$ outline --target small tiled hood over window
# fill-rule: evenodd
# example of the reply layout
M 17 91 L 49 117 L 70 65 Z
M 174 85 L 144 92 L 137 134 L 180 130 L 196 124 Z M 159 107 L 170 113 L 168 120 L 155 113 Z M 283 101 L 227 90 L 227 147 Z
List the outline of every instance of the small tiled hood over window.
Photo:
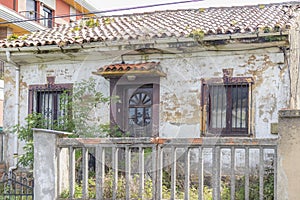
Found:
M 147 76 L 165 76 L 165 73 L 162 72 L 159 62 L 143 62 L 145 63 L 127 64 L 122 64 L 124 63 L 118 64 L 113 64 L 104 66 L 98 69 L 94 74 L 100 75 L 106 78 L 119 77 L 125 75 Z

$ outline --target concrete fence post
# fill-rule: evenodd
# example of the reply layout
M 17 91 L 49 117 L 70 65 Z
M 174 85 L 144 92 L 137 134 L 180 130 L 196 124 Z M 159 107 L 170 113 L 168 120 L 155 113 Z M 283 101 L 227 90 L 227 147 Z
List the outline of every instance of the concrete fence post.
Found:
M 39 200 L 43 199 L 44 200 L 51 200 L 58 199 L 58 186 L 59 168 L 57 160 L 58 156 L 57 140 L 61 137 L 66 137 L 69 133 L 57 131 L 41 129 L 33 129 L 34 143 L 34 199 Z
M 300 195 L 300 110 L 279 110 L 279 116 L 278 131 L 279 135 L 278 146 L 278 166 L 277 189 L 277 200 L 297 200 L 300 198 L 299 193 Z

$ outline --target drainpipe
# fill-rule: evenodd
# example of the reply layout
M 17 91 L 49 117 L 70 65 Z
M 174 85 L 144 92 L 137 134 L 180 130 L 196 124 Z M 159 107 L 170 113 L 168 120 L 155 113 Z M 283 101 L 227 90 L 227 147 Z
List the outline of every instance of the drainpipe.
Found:
M 11 60 L 11 55 L 9 51 L 7 49 L 6 54 L 7 62 L 15 66 L 15 105 L 15 110 L 14 125 L 15 125 L 19 124 L 19 87 L 20 69 L 20 65 L 19 65 Z M 13 146 L 13 151 L 14 159 L 13 166 L 9 167 L 9 173 L 10 175 L 13 170 L 17 169 L 18 157 L 18 139 L 17 134 L 14 135 Z

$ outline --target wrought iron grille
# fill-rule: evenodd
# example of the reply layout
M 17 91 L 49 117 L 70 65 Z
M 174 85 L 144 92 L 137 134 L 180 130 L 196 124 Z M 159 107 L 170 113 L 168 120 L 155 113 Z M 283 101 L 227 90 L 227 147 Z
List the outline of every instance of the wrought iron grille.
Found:
M 33 193 L 34 183 L 33 178 L 29 178 L 21 175 L 22 176 L 18 176 L 12 172 L 8 172 L 3 174 L 2 179 L 0 183 L 0 199 L 16 199 L 33 200 L 34 198 L 34 191 Z
M 37 87 L 29 90 L 29 94 L 30 108 L 29 113 L 41 113 L 44 119 L 44 126 L 48 129 L 52 129 L 56 126 L 63 127 L 66 121 L 70 115 L 70 109 L 71 93 L 70 89 L 63 87 Z

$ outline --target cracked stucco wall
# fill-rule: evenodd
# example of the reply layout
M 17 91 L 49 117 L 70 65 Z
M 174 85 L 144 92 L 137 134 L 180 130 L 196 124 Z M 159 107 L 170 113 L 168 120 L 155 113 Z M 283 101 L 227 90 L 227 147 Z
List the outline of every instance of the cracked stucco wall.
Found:
M 270 123 L 276 123 L 278 119 L 277 113 L 280 109 L 289 107 L 290 83 L 288 69 L 284 59 L 284 55 L 279 48 L 270 48 L 266 49 L 262 48 L 257 50 L 229 51 L 209 51 L 162 56 L 158 55 L 147 57 L 152 61 L 159 61 L 163 72 L 166 74 L 166 77 L 161 77 L 160 82 L 159 129 L 161 137 L 200 137 L 200 118 L 201 78 L 223 77 L 222 70 L 228 68 L 234 68 L 233 76 L 238 77 L 253 77 L 254 81 L 253 90 L 253 100 L 252 111 L 254 123 L 253 133 L 255 137 L 261 138 L 266 137 L 278 137 L 275 135 L 270 134 Z M 119 62 L 119 56 L 109 57 L 104 56 L 96 61 L 90 61 L 88 58 L 83 61 L 66 62 L 62 60 L 52 64 L 48 63 L 24 66 L 21 66 L 20 75 L 20 124 L 24 123 L 24 120 L 28 113 L 28 89 L 29 85 L 38 84 L 46 84 L 46 76 L 55 76 L 55 83 L 72 83 L 87 79 L 91 76 L 99 83 L 99 88 L 105 95 L 109 95 L 109 82 L 100 76 L 92 75 L 99 67 L 109 64 Z M 13 125 L 14 117 L 14 97 L 15 73 L 13 65 L 6 68 L 5 84 L 6 82 L 5 95 L 6 100 L 4 114 L 4 123 L 8 133 L 11 133 L 9 129 Z M 97 113 L 101 115 L 104 123 L 109 121 L 109 107 L 107 106 Z M 12 141 L 9 135 L 6 149 Z M 131 61 L 140 61 L 140 58 L 131 58 Z M 19 152 L 22 152 L 22 145 L 20 142 L 19 147 Z M 8 157 L 11 158 L 11 150 L 8 150 Z
M 287 67 L 283 64 L 284 60 L 284 55 L 280 51 L 271 53 L 260 51 L 244 51 L 233 55 L 225 53 L 213 54 L 206 53 L 206 55 L 200 54 L 196 56 L 188 58 L 188 55 L 169 60 L 167 59 L 160 62 L 167 76 L 161 79 L 160 128 L 160 135 L 167 137 L 200 137 L 200 109 L 201 85 L 201 78 L 223 77 L 222 69 L 227 68 L 234 68 L 233 77 L 254 77 L 254 83 L 252 91 L 253 99 L 254 136 L 259 138 L 266 137 L 278 137 L 270 134 L 270 123 L 276 123 L 278 119 L 277 114 L 278 110 L 284 108 L 288 107 L 289 99 L 289 77 L 287 71 Z

